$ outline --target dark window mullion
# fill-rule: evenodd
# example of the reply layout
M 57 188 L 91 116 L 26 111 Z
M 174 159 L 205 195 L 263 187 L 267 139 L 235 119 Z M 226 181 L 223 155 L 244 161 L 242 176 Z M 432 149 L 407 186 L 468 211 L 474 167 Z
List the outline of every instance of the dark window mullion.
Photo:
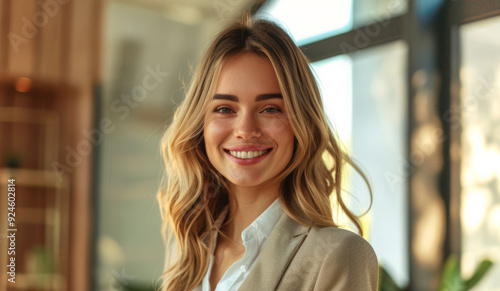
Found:
M 487 0 L 463 0 L 459 1 L 450 1 L 450 12 L 451 20 L 452 24 L 463 24 L 487 18 L 500 15 L 500 0 L 495 0 L 491 1 Z
M 404 38 L 406 31 L 407 15 L 400 16 L 380 21 L 361 27 L 355 29 L 345 33 L 337 35 L 308 44 L 301 46 L 302 51 L 304 52 L 311 62 L 319 61 L 328 58 L 348 53 L 386 43 L 399 39 Z

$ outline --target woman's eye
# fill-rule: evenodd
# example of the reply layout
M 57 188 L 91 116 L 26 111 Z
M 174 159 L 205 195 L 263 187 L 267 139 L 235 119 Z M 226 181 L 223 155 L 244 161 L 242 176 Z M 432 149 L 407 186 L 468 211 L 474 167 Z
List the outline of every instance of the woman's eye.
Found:
M 264 109 L 263 112 L 272 113 L 277 113 L 281 112 L 281 109 L 278 107 L 272 106 L 274 107 L 269 107 Z
M 219 107 L 221 108 L 216 108 L 214 111 L 214 112 L 219 113 L 232 113 L 234 112 L 230 109 L 226 107 Z

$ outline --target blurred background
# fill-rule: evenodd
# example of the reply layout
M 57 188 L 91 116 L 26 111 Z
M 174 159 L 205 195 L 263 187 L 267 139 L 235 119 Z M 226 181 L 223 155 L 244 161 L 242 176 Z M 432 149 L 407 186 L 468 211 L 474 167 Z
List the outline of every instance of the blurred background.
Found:
M 247 12 L 276 22 L 286 29 L 308 57 L 322 90 L 326 112 L 348 150 L 369 175 L 374 189 L 374 203 L 369 213 L 363 217 L 363 226 L 384 270 L 383 290 L 465 290 L 477 280 L 473 290 L 500 290 L 500 37 L 500 1 L 482 0 L 267 0 L 0 0 L 0 290 L 153 290 L 162 271 L 165 249 L 160 232 L 161 220 L 156 194 L 163 172 L 159 141 L 176 105 L 183 99 L 185 87 L 202 51 L 224 23 Z M 352 207 L 361 214 L 368 205 L 366 186 L 353 174 L 348 185 Z M 7 237 L 15 232 L 14 255 L 9 252 L 14 245 Z M 13 256 L 15 260 L 15 274 L 8 265 Z M 15 220 L 9 220 L 8 213 L 15 213 Z M 9 282 L 14 274 L 16 283 Z

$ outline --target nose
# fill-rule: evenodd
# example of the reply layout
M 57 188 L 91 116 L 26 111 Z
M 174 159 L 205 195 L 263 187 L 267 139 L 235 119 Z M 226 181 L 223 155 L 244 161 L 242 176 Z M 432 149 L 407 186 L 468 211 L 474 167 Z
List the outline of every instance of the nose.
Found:
M 261 131 L 256 116 L 252 113 L 241 113 L 237 121 L 236 126 L 234 132 L 234 136 L 241 139 L 245 140 L 249 140 L 253 138 L 259 138 L 261 135 Z

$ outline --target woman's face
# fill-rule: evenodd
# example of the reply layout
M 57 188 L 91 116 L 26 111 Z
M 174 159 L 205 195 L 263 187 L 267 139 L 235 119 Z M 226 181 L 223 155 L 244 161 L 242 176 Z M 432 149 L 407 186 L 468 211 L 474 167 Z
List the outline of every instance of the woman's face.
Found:
M 215 93 L 210 104 L 205 118 L 204 137 L 207 155 L 213 166 L 233 185 L 248 187 L 264 185 L 284 169 L 292 157 L 294 141 L 294 135 L 290 126 L 277 78 L 271 63 L 267 58 L 248 53 L 244 53 L 229 58 L 221 70 Z

